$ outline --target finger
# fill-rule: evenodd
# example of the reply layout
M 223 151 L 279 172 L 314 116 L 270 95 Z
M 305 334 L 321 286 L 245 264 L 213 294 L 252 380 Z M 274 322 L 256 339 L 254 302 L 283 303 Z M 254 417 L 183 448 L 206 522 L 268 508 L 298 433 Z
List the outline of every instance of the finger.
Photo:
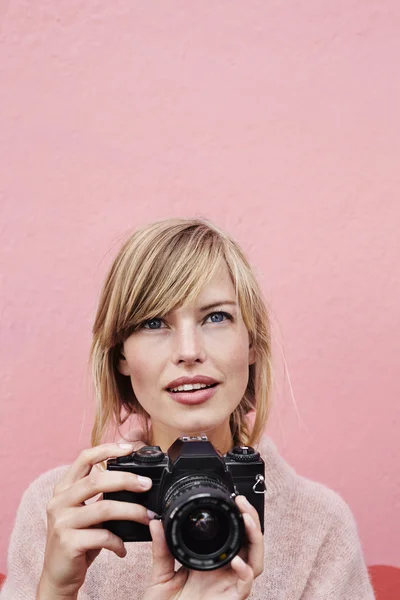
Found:
M 69 537 L 63 544 L 66 553 L 72 556 L 76 555 L 76 551 L 82 554 L 90 550 L 100 550 L 103 548 L 107 549 L 113 552 L 118 556 L 122 558 L 126 556 L 127 552 L 123 542 L 119 537 L 108 530 L 98 528 L 100 529 L 80 530 L 68 530 L 64 533 Z
M 249 513 L 244 513 L 243 517 L 245 524 L 247 538 L 248 542 L 247 547 L 247 564 L 251 567 L 255 577 L 258 577 L 262 573 L 264 566 L 264 539 L 259 524 L 255 523 L 253 519 Z
M 95 474 L 93 473 L 86 477 L 78 481 L 72 486 L 55 496 L 51 502 L 56 506 L 79 506 L 87 500 L 95 496 L 100 493 L 121 491 L 144 492 L 151 488 L 152 482 L 150 478 L 143 478 L 143 482 L 136 474 L 120 471 L 105 471 Z
M 245 552 L 239 554 L 249 565 L 253 570 L 255 577 L 257 577 L 262 573 L 264 566 L 264 538 L 261 529 L 259 516 L 256 510 L 248 501 L 245 496 L 236 496 L 236 502 L 242 513 L 245 524 L 247 543 L 245 548 Z
M 152 568 L 151 586 L 168 581 L 174 576 L 174 558 L 171 554 L 168 548 L 165 537 L 162 523 L 158 520 L 152 520 L 150 523 L 150 531 L 153 543 L 152 544 L 153 570 Z
M 231 567 L 235 572 L 238 578 L 236 584 L 237 596 L 238 600 L 245 600 L 249 595 L 251 591 L 252 586 L 254 579 L 254 574 L 252 568 L 248 565 L 237 555 L 231 562 Z
M 241 512 L 244 513 L 244 512 L 249 513 L 257 525 L 260 526 L 260 522 L 258 513 L 256 509 L 254 507 L 247 499 L 244 495 L 240 495 L 236 497 L 236 503 L 238 506 Z
M 64 510 L 62 517 L 64 527 L 71 529 L 84 529 L 101 524 L 106 521 L 121 520 L 127 520 L 137 522 L 145 525 L 149 525 L 150 521 L 147 510 L 144 506 L 134 503 L 111 500 L 102 500 L 102 501 L 87 505 L 79 508 L 75 507 Z
M 108 459 L 127 455 L 134 451 L 134 445 L 125 443 L 122 444 L 108 443 L 91 448 L 83 450 L 72 464 L 60 482 L 55 488 L 54 493 L 58 493 L 68 488 L 74 483 L 89 474 L 93 466 Z

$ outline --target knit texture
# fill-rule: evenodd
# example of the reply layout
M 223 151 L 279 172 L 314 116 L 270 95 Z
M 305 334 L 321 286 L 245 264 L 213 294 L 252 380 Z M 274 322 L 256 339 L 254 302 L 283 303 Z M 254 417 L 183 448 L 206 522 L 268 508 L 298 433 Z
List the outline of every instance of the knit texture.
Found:
M 375 598 L 368 574 L 354 518 L 346 502 L 336 493 L 321 484 L 300 476 L 281 457 L 271 439 L 264 435 L 258 447 L 264 460 L 267 491 L 265 495 L 265 555 L 264 572 L 255 580 L 249 599 L 254 600 L 370 600 Z M 53 494 L 54 487 L 66 472 L 69 466 L 61 466 L 46 472 L 34 480 L 22 496 L 9 546 L 7 579 L 0 593 L 1 600 L 34 600 L 43 565 L 46 539 L 46 506 Z M 152 563 L 151 554 L 151 542 L 126 543 L 127 555 L 122 560 L 112 552 L 103 549 L 88 570 L 85 582 L 78 595 L 79 600 L 138 600 L 142 598 L 150 577 Z

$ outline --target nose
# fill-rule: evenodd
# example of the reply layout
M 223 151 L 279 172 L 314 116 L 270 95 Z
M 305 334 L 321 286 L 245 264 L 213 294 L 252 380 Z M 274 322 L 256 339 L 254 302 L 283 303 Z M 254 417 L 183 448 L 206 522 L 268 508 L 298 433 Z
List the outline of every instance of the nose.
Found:
M 205 351 L 202 343 L 201 334 L 196 328 L 197 327 L 189 326 L 176 332 L 172 352 L 172 361 L 176 364 L 184 363 L 191 364 L 204 362 L 206 357 Z

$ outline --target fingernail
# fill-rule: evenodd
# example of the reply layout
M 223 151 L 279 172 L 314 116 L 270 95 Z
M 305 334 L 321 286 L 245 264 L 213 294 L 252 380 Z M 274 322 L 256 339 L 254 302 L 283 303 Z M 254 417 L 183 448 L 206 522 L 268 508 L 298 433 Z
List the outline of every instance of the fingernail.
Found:
M 149 520 L 155 519 L 154 518 L 156 515 L 156 513 L 148 509 L 147 508 L 147 513 Z
M 256 525 L 253 519 L 250 514 L 246 513 L 244 513 L 243 516 L 244 519 L 247 524 L 252 528 L 256 528 Z
M 243 495 L 240 496 L 242 504 L 247 508 L 250 509 L 252 508 L 246 497 Z
M 122 449 L 126 449 L 126 450 L 130 449 L 133 450 L 134 446 L 133 444 L 127 443 L 119 443 L 118 446 Z
M 146 477 L 138 476 L 137 478 L 140 485 L 142 487 L 146 489 L 147 489 L 152 485 L 152 481 L 151 479 Z

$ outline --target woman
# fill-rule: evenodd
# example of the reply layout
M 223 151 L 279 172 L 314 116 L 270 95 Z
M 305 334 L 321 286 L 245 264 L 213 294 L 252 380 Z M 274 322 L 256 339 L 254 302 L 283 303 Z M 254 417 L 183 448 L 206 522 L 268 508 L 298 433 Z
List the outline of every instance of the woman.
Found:
M 26 490 L 20 506 L 10 545 L 7 579 L 1 599 L 93 599 L 196 600 L 204 597 L 216 600 L 266 599 L 271 600 L 365 600 L 374 598 L 353 517 L 344 500 L 324 486 L 301 477 L 280 457 L 273 443 L 263 434 L 269 414 L 272 376 L 269 316 L 248 262 L 237 244 L 211 223 L 202 219 L 172 219 L 145 226 L 130 236 L 117 255 L 105 281 L 95 319 L 90 356 L 98 404 L 92 435 L 92 448 L 83 451 L 70 467 L 59 467 L 42 475 Z M 142 492 L 152 486 L 151 480 L 140 481 L 134 473 L 112 472 L 93 468 L 111 457 L 119 457 L 144 444 L 158 445 L 165 452 L 178 436 L 205 434 L 222 455 L 236 445 L 257 446 L 265 462 L 265 533 L 263 537 L 257 511 L 240 495 L 235 500 L 244 520 L 248 543 L 228 565 L 210 572 L 188 570 L 176 564 L 167 547 L 161 523 L 141 505 L 95 497 L 102 493 L 123 490 Z M 100 525 L 105 521 L 123 519 L 149 525 L 153 542 L 125 543 Z M 136 415 L 141 429 L 130 433 L 137 445 L 101 444 L 111 424 L 122 425 L 130 415 Z

